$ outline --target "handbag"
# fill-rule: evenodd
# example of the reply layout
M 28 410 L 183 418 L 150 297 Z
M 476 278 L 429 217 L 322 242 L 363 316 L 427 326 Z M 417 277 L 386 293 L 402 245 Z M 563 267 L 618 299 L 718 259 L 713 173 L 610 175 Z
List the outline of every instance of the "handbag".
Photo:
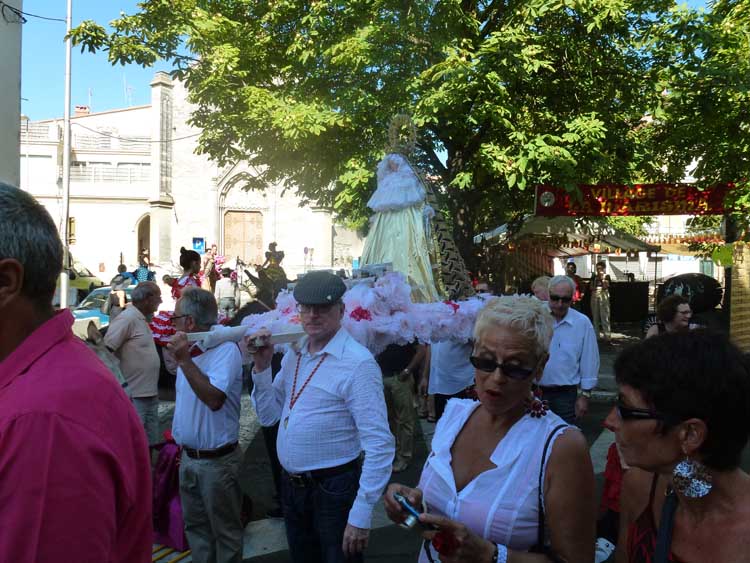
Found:
M 190 548 L 184 531 L 184 523 L 179 492 L 179 464 L 181 449 L 174 441 L 171 434 L 165 436 L 167 441 L 152 447 L 159 450 L 159 456 L 154 469 L 153 488 L 153 503 L 154 543 L 168 546 L 179 551 L 185 551 Z
M 659 530 L 658 528 L 654 557 L 655 555 L 654 563 L 669 563 L 673 531 L 674 527 L 674 519 L 677 506 L 677 497 L 674 491 L 669 488 L 662 509 Z
M 538 529 L 537 542 L 529 550 L 530 553 L 539 553 L 544 554 L 554 563 L 566 563 L 557 556 L 545 542 L 545 525 L 546 527 L 542 496 L 543 486 L 543 474 L 548 452 L 552 439 L 558 431 L 569 426 L 568 424 L 560 424 L 554 428 L 547 437 L 543 450 L 540 467 L 538 481 Z

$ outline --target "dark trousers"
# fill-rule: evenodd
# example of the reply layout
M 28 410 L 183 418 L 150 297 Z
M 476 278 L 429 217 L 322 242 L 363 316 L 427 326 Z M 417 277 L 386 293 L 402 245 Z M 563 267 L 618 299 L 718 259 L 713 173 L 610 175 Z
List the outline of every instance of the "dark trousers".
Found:
M 275 425 L 268 427 L 262 427 L 262 431 L 267 452 L 269 457 L 275 490 L 275 497 L 280 499 L 281 495 L 281 475 L 282 469 L 278 459 L 277 448 L 277 436 L 279 428 L 279 424 L 278 421 Z
M 562 418 L 567 424 L 575 424 L 575 405 L 577 398 L 577 386 L 562 386 L 558 387 L 541 387 L 542 391 L 542 399 L 548 401 L 550 410 Z
M 362 563 L 363 555 L 347 558 L 342 551 L 343 536 L 349 513 L 358 492 L 360 471 L 355 468 L 340 474 L 325 478 L 307 480 L 304 486 L 292 483 L 286 471 L 282 471 L 282 505 L 291 562 L 296 563 Z
M 436 422 L 439 421 L 443 414 L 447 404 L 448 400 L 453 398 L 457 398 L 461 399 L 470 398 L 466 391 L 464 390 L 452 395 L 434 394 L 435 408 Z

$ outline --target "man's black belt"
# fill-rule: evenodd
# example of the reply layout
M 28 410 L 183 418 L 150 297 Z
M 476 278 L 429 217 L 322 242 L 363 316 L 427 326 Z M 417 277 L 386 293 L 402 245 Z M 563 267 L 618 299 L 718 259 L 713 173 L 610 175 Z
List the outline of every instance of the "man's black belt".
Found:
M 183 451 L 191 458 L 196 459 L 209 459 L 222 457 L 231 453 L 237 448 L 238 444 L 237 442 L 228 444 L 215 449 L 210 449 L 198 450 L 186 447 L 183 447 Z
M 577 392 L 578 386 L 576 385 L 562 385 L 560 386 L 539 386 L 537 387 L 543 391 L 541 392 L 547 392 L 551 393 L 558 392 Z
M 346 463 L 338 466 L 313 470 L 301 473 L 291 473 L 284 471 L 284 473 L 293 485 L 301 487 L 309 485 L 321 480 L 339 475 L 359 468 L 359 458 L 356 458 Z

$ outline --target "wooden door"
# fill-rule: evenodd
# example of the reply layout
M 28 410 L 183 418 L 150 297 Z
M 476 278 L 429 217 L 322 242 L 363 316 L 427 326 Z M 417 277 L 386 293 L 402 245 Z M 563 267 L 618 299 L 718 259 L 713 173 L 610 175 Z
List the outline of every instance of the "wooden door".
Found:
M 224 218 L 224 254 L 228 260 L 238 256 L 248 264 L 262 264 L 264 260 L 263 249 L 263 213 L 250 211 L 227 211 Z

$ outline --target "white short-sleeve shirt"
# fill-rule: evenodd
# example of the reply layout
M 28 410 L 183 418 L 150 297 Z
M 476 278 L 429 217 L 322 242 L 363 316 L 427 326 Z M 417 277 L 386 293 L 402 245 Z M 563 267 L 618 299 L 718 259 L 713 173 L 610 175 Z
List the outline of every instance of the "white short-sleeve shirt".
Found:
M 475 370 L 469 361 L 473 348 L 472 342 L 460 342 L 452 340 L 442 341 L 430 344 L 430 371 L 428 389 L 429 394 L 453 395 L 462 391 L 474 383 Z
M 175 440 L 180 445 L 195 449 L 214 449 L 224 445 L 237 442 L 239 434 L 240 400 L 242 385 L 242 358 L 238 345 L 233 342 L 225 342 L 193 358 L 193 361 L 203 374 L 208 377 L 211 385 L 224 392 L 226 399 L 221 409 L 213 411 L 195 395 L 181 368 L 177 370 L 175 407 L 172 432 Z

